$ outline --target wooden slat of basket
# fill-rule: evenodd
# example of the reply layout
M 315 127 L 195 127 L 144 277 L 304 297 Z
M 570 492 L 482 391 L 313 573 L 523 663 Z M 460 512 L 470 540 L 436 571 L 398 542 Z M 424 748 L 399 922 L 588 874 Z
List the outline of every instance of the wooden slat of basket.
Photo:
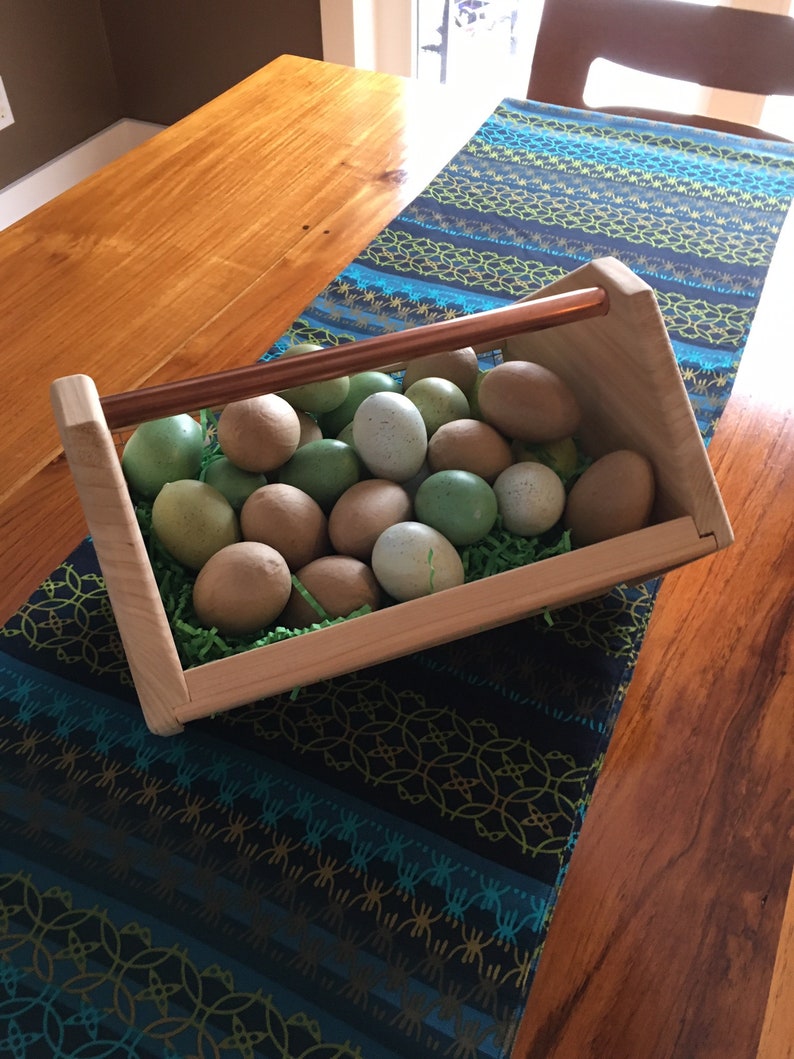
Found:
M 544 610 L 552 599 L 554 608 L 589 599 L 620 581 L 651 577 L 648 571 L 662 572 L 715 551 L 718 545 L 713 535 L 700 536 L 692 518 L 686 516 L 572 552 L 382 610 L 329 627 L 184 671 L 190 701 L 175 707 L 175 717 L 183 724 L 264 696 L 284 692 L 299 684 L 305 685 L 488 629 Z

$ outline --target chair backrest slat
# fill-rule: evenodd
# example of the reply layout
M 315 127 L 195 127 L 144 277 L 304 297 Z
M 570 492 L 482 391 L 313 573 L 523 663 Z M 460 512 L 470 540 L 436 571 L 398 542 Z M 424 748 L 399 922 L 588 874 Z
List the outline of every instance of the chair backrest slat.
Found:
M 645 72 L 720 89 L 763 95 L 794 95 L 794 18 L 743 9 L 667 0 L 545 0 L 528 89 L 529 99 L 586 109 L 584 91 L 591 64 L 598 57 Z M 769 138 L 783 139 L 760 129 L 704 115 L 677 115 L 664 109 L 649 111 L 627 105 L 599 108 L 608 112 L 644 115 Z

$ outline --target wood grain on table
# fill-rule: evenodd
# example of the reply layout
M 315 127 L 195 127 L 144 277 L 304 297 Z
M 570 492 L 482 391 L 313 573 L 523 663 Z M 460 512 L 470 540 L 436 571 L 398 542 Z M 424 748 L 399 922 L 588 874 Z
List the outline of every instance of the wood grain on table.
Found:
M 793 899 L 785 912 L 794 854 L 792 843 L 792 600 L 794 596 L 791 525 L 794 443 L 786 320 L 794 242 L 790 225 L 773 268 L 734 393 L 709 451 L 738 540 L 732 547 L 667 577 L 555 913 L 514 1055 L 555 1059 L 737 1059 L 791 1056 Z M 0 235 L 0 357 L 8 417 L 0 438 L 0 617 L 7 618 L 80 539 L 86 530 L 58 444 L 47 391 L 52 378 L 81 371 L 93 376 L 103 394 L 249 363 L 278 337 L 305 306 L 433 176 L 493 107 L 494 99 L 472 105 L 444 89 L 284 56 L 205 108 L 182 121 Z
M 164 131 L 0 234 L 0 349 L 5 407 L 13 412 L 0 437 L 0 621 L 14 612 L 86 532 L 67 468 L 57 463 L 61 451 L 48 396 L 52 379 L 74 373 L 90 374 L 102 395 L 251 363 L 282 334 L 309 302 L 424 187 L 493 109 L 496 99 L 467 102 L 439 87 L 284 55 L 208 105 Z

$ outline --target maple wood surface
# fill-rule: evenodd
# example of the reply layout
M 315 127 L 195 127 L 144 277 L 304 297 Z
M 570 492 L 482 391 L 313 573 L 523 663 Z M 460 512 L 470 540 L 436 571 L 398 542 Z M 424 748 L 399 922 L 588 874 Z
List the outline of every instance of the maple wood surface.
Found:
M 794 228 L 789 224 L 772 269 L 734 392 L 709 452 L 737 540 L 730 548 L 667 576 L 562 892 L 513 1054 L 558 1059 L 790 1057 L 794 900 L 785 905 L 792 871 L 792 612 L 794 585 L 791 526 L 794 420 L 785 316 L 794 250 Z M 472 104 L 435 86 L 285 56 L 0 235 L 0 365 L 8 415 L 0 440 L 0 620 L 8 617 L 81 539 L 85 525 L 59 445 L 47 391 L 54 377 L 85 371 L 104 395 L 249 363 L 275 340 L 306 305 L 433 176 L 493 108 L 495 98 Z

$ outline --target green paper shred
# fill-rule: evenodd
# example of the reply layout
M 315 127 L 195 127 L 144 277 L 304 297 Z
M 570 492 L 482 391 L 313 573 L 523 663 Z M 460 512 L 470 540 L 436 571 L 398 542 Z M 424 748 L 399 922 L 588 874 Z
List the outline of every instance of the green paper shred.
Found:
M 294 587 L 319 617 L 321 621 L 331 621 L 330 617 L 318 601 L 314 598 L 300 581 L 293 575 L 291 579 Z
M 277 625 L 263 630 L 255 637 L 243 638 L 221 635 L 217 629 L 200 626 L 192 604 L 192 593 L 196 575 L 185 568 L 168 554 L 152 531 L 151 503 L 142 501 L 136 505 L 136 514 L 181 662 L 187 668 L 295 637 L 370 613 L 372 608 L 366 605 L 344 618 L 330 618 L 318 602 L 293 575 L 292 583 L 317 614 L 317 621 L 304 629 L 295 629 Z M 498 520 L 487 536 L 474 544 L 458 549 L 463 565 L 466 584 L 570 551 L 570 534 L 558 527 L 538 538 L 522 538 L 508 532 Z M 201 477 L 209 464 L 220 457 L 217 441 L 217 416 L 209 410 L 202 410 L 200 421 L 206 437 Z M 566 484 L 568 488 L 590 462 L 583 459 Z M 431 592 L 435 575 L 432 548 L 428 554 Z M 553 623 L 547 608 L 543 614 L 548 624 Z M 300 693 L 300 687 L 293 689 L 293 697 Z

